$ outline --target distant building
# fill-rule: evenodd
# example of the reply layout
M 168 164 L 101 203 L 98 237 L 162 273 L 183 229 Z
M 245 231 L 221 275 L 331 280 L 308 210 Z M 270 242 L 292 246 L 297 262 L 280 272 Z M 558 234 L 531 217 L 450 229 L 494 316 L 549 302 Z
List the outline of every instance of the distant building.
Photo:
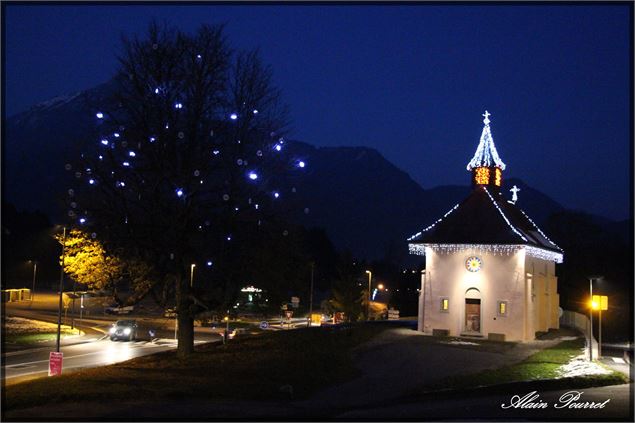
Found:
M 481 139 L 474 156 L 467 166 L 472 176 L 473 189 L 470 195 L 434 223 L 408 239 L 410 253 L 426 256 L 426 269 L 422 277 L 419 301 L 418 330 L 425 332 L 446 333 L 453 336 L 479 336 L 508 341 L 524 341 L 534 339 L 536 333 L 559 327 L 559 298 L 554 264 L 563 262 L 563 253 L 516 204 L 519 189 L 512 187 L 513 198 L 508 200 L 501 191 L 505 167 L 496 150 L 490 130 L 490 114 L 486 111 Z

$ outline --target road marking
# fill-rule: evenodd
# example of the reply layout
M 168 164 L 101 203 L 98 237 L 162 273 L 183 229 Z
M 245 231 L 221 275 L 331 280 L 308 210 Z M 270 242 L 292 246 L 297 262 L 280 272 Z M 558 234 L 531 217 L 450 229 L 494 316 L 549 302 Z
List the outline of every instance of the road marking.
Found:
M 31 364 L 42 363 L 50 361 L 47 358 L 46 360 L 42 360 L 24 363 L 19 363 L 5 366 L 5 368 L 17 368 L 15 367 Z M 81 354 L 70 356 L 64 357 L 65 360 L 69 360 L 74 358 L 104 353 L 104 351 L 95 351 L 97 352 L 93 352 Z M 162 346 L 160 345 L 151 345 L 155 347 L 158 346 Z M 136 348 L 134 349 L 138 349 L 140 348 Z

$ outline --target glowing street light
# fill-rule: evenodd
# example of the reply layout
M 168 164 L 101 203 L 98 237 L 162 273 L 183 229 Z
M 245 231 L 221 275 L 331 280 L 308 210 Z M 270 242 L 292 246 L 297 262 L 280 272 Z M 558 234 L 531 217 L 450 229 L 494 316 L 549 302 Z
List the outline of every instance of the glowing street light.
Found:
M 190 271 L 190 285 L 192 288 L 193 284 L 193 281 L 194 269 L 196 266 L 196 264 L 191 264 Z

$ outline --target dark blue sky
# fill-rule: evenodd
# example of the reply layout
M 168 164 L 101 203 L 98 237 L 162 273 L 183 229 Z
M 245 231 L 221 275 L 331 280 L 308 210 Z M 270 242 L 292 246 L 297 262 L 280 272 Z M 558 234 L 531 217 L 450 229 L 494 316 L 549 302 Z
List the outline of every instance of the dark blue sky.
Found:
M 193 30 L 201 23 L 227 23 L 227 35 L 236 48 L 260 47 L 264 60 L 273 66 L 276 79 L 292 112 L 294 138 L 319 146 L 358 145 L 374 147 L 426 188 L 447 184 L 469 184 L 469 175 L 465 167 L 478 145 L 484 109 L 491 111 L 492 133 L 500 155 L 508 167 L 504 175 L 518 177 L 567 206 L 619 219 L 629 216 L 630 181 L 631 11 L 629 5 L 493 5 L 378 5 L 194 6 L 161 5 L 143 6 L 76 5 L 50 6 L 6 6 L 6 111 L 9 116 L 51 97 L 92 87 L 111 78 L 116 68 L 115 56 L 122 34 L 143 33 L 152 17 L 166 21 L 185 30 Z

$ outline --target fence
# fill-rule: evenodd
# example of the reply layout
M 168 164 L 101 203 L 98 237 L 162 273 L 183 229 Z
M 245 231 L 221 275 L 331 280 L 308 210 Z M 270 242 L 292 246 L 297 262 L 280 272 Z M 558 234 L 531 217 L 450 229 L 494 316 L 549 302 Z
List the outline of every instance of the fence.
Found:
M 583 333 L 586 339 L 585 354 L 588 359 L 589 329 L 590 321 L 589 317 L 580 313 L 567 310 L 564 310 L 562 315 L 560 318 L 560 326 L 576 329 Z M 593 358 L 597 360 L 598 354 L 598 345 L 597 341 L 593 336 L 592 340 Z

